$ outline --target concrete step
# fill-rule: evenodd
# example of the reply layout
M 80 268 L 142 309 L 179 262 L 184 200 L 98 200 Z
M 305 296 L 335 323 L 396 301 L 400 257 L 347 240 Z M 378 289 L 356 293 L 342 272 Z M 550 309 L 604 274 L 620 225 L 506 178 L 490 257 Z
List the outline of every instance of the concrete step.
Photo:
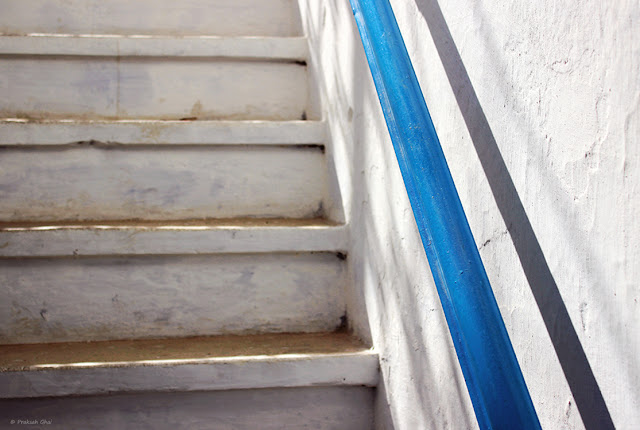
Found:
M 306 54 L 305 39 L 277 40 L 272 38 L 160 37 L 115 37 L 111 36 L 79 37 L 44 36 L 0 36 L 0 116 L 7 118 L 58 119 L 63 118 L 92 119 L 230 119 L 297 120 L 317 116 L 310 100 L 306 64 L 301 60 Z
M 347 227 L 324 219 L 216 219 L 169 222 L 146 222 L 140 221 L 64 223 L 54 222 L 32 223 L 0 223 L 0 257 L 46 257 L 124 255 L 166 255 L 232 253 L 343 251 L 348 247 Z
M 187 0 L 176 1 L 166 0 L 108 0 L 31 0 L 27 2 L 20 2 L 12 0 L 0 0 L 1 32 L 7 34 L 47 33 L 78 34 L 87 34 L 212 35 L 291 36 L 300 35 L 300 28 L 296 2 L 292 0 Z
M 0 190 L 0 194 L 7 203 L 0 211 L 0 219 L 15 221 L 50 219 L 127 219 L 147 217 L 151 219 L 174 219 L 190 217 L 271 216 L 314 216 L 322 212 L 319 208 L 331 208 L 334 202 L 327 201 L 326 188 L 327 176 L 323 148 L 325 141 L 325 124 L 317 121 L 163 121 L 141 120 L 103 121 L 32 121 L 21 119 L 0 119 L 1 179 L 6 186 Z M 174 180 L 182 180 L 180 187 Z M 215 185 L 215 189 L 201 190 Z M 241 201 L 240 196 L 250 200 Z
M 321 220 L 274 220 L 230 220 L 194 221 L 175 224 L 145 222 L 101 224 L 0 224 L 0 283 L 3 287 L 4 299 L 0 304 L 0 343 L 27 343 L 224 334 L 280 332 L 313 332 L 333 330 L 345 324 L 345 299 L 346 277 L 345 259 L 346 227 Z
M 148 340 L 0 346 L 0 398 L 53 397 L 135 392 L 173 392 L 323 386 L 376 386 L 378 378 L 378 362 L 376 353 L 344 333 L 321 333 L 317 334 L 300 334 L 183 338 Z
M 86 140 L 71 145 L 53 146 L 12 145 L 0 148 L 0 197 L 3 203 L 0 209 L 0 220 L 9 222 L 42 221 L 128 220 L 132 219 L 163 220 L 245 217 L 264 217 L 313 218 L 324 216 L 328 198 L 328 181 L 325 155 L 322 146 L 260 145 L 122 145 Z
M 143 256 L 117 256 L 70 258 L 22 258 L 0 259 L 0 283 L 3 287 L 3 299 L 0 303 L 0 344 L 81 341 L 169 336 L 185 336 L 254 333 L 314 332 L 335 330 L 346 322 L 345 310 L 346 266 L 343 257 L 334 253 L 276 253 Z

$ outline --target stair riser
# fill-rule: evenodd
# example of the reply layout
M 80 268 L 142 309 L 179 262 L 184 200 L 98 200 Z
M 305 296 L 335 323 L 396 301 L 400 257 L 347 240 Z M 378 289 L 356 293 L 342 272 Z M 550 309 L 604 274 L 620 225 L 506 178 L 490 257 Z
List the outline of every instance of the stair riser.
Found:
M 218 0 L 213 2 L 209 0 L 133 0 L 32 0 L 25 2 L 10 0 L 0 0 L 0 15 L 6 17 L 0 27 L 0 31 L 7 34 L 47 33 L 100 34 L 163 34 L 197 35 L 204 34 L 229 35 L 294 36 L 300 33 L 296 11 L 293 0 Z
M 276 217 L 304 218 L 322 216 L 322 203 L 325 199 L 327 181 L 324 155 L 319 148 L 239 146 L 181 147 L 105 147 L 86 145 L 73 147 L 5 148 L 0 151 L 0 198 L 3 203 L 0 209 L 0 221 L 100 220 L 125 220 L 129 219 L 170 220 L 195 218 Z
M 343 295 L 345 280 L 344 262 L 331 253 L 277 254 L 135 257 L 114 257 L 35 259 L 0 259 L 0 283 L 3 287 L 3 300 L 0 304 L 0 344 L 74 341 L 259 332 L 302 332 L 331 331 L 341 324 L 345 307 Z
M 107 118 L 114 119 L 138 118 L 157 119 L 249 119 L 294 120 L 302 118 L 308 109 L 308 94 L 306 66 L 295 63 L 275 62 L 125 57 L 53 57 L 5 56 L 0 59 L 0 115 L 7 117 L 23 117 L 39 119 L 70 118 L 93 119 Z
M 62 428 L 141 429 L 193 429 L 240 430 L 301 429 L 305 428 L 321 430 L 337 429 L 346 430 L 360 430 L 373 428 L 373 389 L 362 387 L 310 387 L 306 388 L 273 389 L 187 393 L 153 393 L 84 397 L 36 399 L 25 399 L 6 401 L 0 406 L 0 413 L 7 424 L 12 420 L 51 420 L 51 426 L 44 423 L 42 427 Z

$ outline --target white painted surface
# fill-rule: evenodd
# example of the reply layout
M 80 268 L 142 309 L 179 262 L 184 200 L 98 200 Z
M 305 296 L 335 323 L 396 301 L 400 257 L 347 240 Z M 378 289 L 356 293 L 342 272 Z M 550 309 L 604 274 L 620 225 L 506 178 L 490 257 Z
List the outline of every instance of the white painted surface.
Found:
M 639 35 L 640 3 L 630 0 L 607 4 L 578 1 L 560 6 L 551 0 L 526 5 L 516 1 L 462 1 L 440 2 L 442 11 L 487 121 L 541 249 L 616 427 L 620 429 L 636 428 L 640 419 L 640 246 L 640 223 L 636 222 L 640 206 L 640 177 L 638 143 L 640 135 L 640 39 Z M 594 419 L 582 422 L 531 290 L 541 290 L 539 276 L 542 266 L 528 268 L 530 279 L 525 278 L 520 259 L 533 261 L 537 253 L 533 243 L 528 243 L 517 253 L 506 227 L 517 237 L 522 237 L 523 224 L 504 222 L 496 203 L 516 215 L 518 203 L 508 199 L 508 186 L 493 161 L 484 161 L 486 171 L 498 178 L 492 192 L 471 140 L 472 134 L 480 147 L 491 145 L 477 130 L 483 126 L 477 109 L 455 101 L 454 93 L 469 94 L 455 69 L 437 56 L 433 41 L 443 40 L 437 29 L 432 37 L 426 24 L 434 14 L 427 1 L 405 2 L 391 1 L 396 11 L 459 192 L 543 427 L 572 429 L 595 428 Z M 547 317 L 562 349 L 572 336 L 552 313 Z M 543 294 L 542 307 L 553 310 L 553 294 Z M 468 132 L 461 111 L 471 126 Z M 579 364 L 567 362 L 569 369 Z
M 80 225 L 31 227 L 3 226 L 0 230 L 0 257 L 56 256 L 129 255 L 143 254 L 147 255 L 225 253 L 332 251 L 344 251 L 347 246 L 347 231 L 345 225 L 333 225 L 313 220 L 304 225 L 287 225 L 286 221 L 276 226 L 272 226 L 261 224 L 254 226 L 238 224 L 232 220 L 215 223 L 187 225 L 166 223 L 149 226 L 131 224 L 127 225 Z
M 100 121 L 43 121 L 33 122 L 17 119 L 0 120 L 0 145 L 61 145 L 94 140 L 101 143 L 138 145 L 153 144 L 169 144 L 174 145 L 249 144 L 288 145 L 325 144 L 325 124 L 321 121 L 164 121 L 142 120 Z
M 365 387 L 310 387 L 305 388 L 273 389 L 183 393 L 154 393 L 28 400 L 24 399 L 4 401 L 0 406 L 0 418 L 2 425 L 9 425 L 11 419 L 49 419 L 52 423 L 41 426 L 51 429 L 94 428 L 121 430 L 126 429 L 177 429 L 256 430 L 308 429 L 321 430 L 363 430 L 372 428 L 373 390 Z
M 0 115 L 6 118 L 18 117 L 53 119 L 57 118 L 112 119 L 140 118 L 153 119 L 257 119 L 288 120 L 301 119 L 307 108 L 308 94 L 306 67 L 300 64 L 276 62 L 211 60 L 193 58 L 119 57 L 52 57 L 7 56 L 0 58 Z
M 609 4 L 580 1 L 569 4 L 461 0 L 442 2 L 391 0 L 461 198 L 543 427 L 569 429 L 594 428 L 592 421 L 583 424 L 520 261 L 496 202 L 500 201 L 507 212 L 517 211 L 518 202 L 506 198 L 508 185 L 502 176 L 492 192 L 471 138 L 482 149 L 495 140 L 588 359 L 616 428 L 634 429 L 640 421 L 640 358 L 639 265 L 640 224 L 636 221 L 640 189 L 638 144 L 640 107 L 640 43 L 637 30 L 640 11 L 637 1 L 625 1 Z M 382 375 L 376 415 L 378 428 L 472 428 L 477 426 L 416 229 L 347 1 L 323 5 L 301 0 L 301 11 L 310 42 L 310 64 L 318 64 L 325 118 L 330 125 L 336 164 L 353 237 L 348 252 L 357 289 L 349 300 L 348 313 L 357 331 L 368 334 L 364 304 L 373 341 L 381 355 Z M 535 254 L 535 244 L 528 243 L 522 256 L 525 262 Z M 489 175 L 496 175 L 496 158 L 484 162 Z M 438 7 L 453 37 L 450 41 L 438 17 Z M 454 51 L 459 51 L 464 69 L 456 66 Z M 482 110 L 475 109 L 470 96 L 475 92 Z M 521 225 L 508 225 L 516 236 Z M 472 89 L 464 81 L 468 73 Z
M 101 34 L 136 34 L 215 35 L 236 36 L 240 35 L 275 36 L 292 36 L 300 34 L 296 8 L 294 0 L 182 0 L 178 2 L 167 0 L 137 0 L 133 2 L 126 0 L 31 0 L 27 2 L 18 2 L 11 0 L 1 0 L 0 5 L 0 14 L 3 18 L 0 27 L 0 32 L 7 34 L 46 33 Z
M 378 369 L 377 354 L 371 351 L 349 353 L 319 354 L 284 354 L 276 356 L 262 356 L 206 359 L 193 363 L 150 363 L 112 367 L 101 366 L 4 372 L 0 373 L 0 398 L 39 397 L 133 392 L 140 391 L 191 391 L 294 387 L 321 385 L 344 386 L 354 385 L 375 386 L 378 379 Z
M 294 61 L 304 61 L 307 56 L 307 43 L 305 38 L 299 37 L 280 38 L 270 37 L 235 37 L 201 36 L 164 37 L 158 36 L 122 36 L 106 35 L 92 36 L 35 34 L 27 36 L 0 36 L 0 55 L 62 55 L 85 56 L 134 56 L 234 58 L 280 59 Z
M 327 156 L 333 155 L 350 230 L 349 263 L 353 285 L 348 291 L 347 310 L 351 327 L 362 337 L 371 339 L 380 356 L 381 377 L 376 393 L 376 429 L 471 429 L 477 426 L 441 308 L 420 240 L 361 44 L 348 2 L 324 3 L 302 0 L 300 5 L 304 28 L 310 41 L 310 67 L 318 78 L 323 99 L 323 116 L 328 124 L 332 139 L 332 147 Z
M 338 327 L 344 314 L 344 262 L 333 253 L 307 254 L 259 254 L 184 256 L 27 259 L 0 259 L 0 283 L 3 287 L 3 300 L 0 304 L 0 344 L 105 340 L 168 336 L 187 336 L 248 333 L 332 331 Z
M 0 211 L 0 221 L 101 220 L 127 220 L 131 219 L 162 220 L 204 218 L 264 217 L 314 218 L 323 215 L 322 207 L 326 194 L 326 168 L 322 152 L 316 148 L 218 146 L 214 147 L 104 147 L 87 144 L 82 147 L 46 148 L 13 148 L 2 151 L 0 178 L 0 198 L 4 202 Z

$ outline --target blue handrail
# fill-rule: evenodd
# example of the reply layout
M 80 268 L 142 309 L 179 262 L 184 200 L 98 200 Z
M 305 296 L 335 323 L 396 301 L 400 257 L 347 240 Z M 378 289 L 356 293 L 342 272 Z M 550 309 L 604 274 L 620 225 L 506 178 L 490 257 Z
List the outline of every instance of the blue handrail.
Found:
M 350 0 L 370 68 L 424 247 L 478 422 L 481 429 L 541 429 L 539 422 L 480 257 L 409 57 L 391 7 L 388 0 Z

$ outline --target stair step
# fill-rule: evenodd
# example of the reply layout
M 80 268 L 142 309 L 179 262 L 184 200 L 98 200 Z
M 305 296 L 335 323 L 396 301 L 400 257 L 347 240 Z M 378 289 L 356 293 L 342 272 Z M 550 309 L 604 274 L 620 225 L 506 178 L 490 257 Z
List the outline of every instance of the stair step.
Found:
M 151 220 L 171 220 L 195 218 L 268 217 L 309 218 L 324 216 L 324 208 L 328 206 L 328 181 L 325 155 L 322 148 L 317 146 L 157 145 L 102 145 L 93 141 L 85 141 L 80 144 L 60 146 L 4 146 L 0 160 L 0 197 L 3 203 L 0 209 L 0 220 L 13 222 L 58 220 L 63 221 L 144 219 Z
M 228 35 L 255 35 L 290 36 L 300 34 L 299 18 L 294 0 L 177 0 L 108 0 L 31 0 L 27 2 L 20 2 L 12 0 L 0 0 L 0 14 L 3 18 L 0 28 L 0 32 L 7 34 L 47 33 L 102 34 L 167 34 L 198 35 L 205 34 Z
M 300 37 L 231 37 L 209 36 L 130 36 L 108 35 L 81 35 L 31 34 L 24 36 L 0 36 L 0 55 L 29 55 L 103 57 L 183 57 L 275 59 L 293 61 L 305 61 L 308 55 L 306 38 Z
M 60 121 L 31 121 L 24 119 L 0 119 L 0 146 L 29 145 L 74 145 L 80 142 L 119 145 L 232 145 L 236 144 L 251 145 L 322 145 L 326 142 L 325 123 L 321 121 L 169 121 L 147 120 L 95 121 L 64 120 Z
M 161 57 L 150 56 L 126 57 L 104 56 L 1 55 L 0 60 L 0 75 L 3 81 L 0 87 L 0 116 L 8 118 L 61 119 L 155 119 L 178 120 L 182 119 L 237 120 L 296 120 L 312 118 L 306 67 L 304 63 L 234 58 Z
M 18 258 L 0 259 L 0 283 L 3 287 L 3 299 L 0 303 L 0 344 L 79 341 L 178 336 L 255 333 L 308 332 L 332 331 L 345 323 L 345 308 L 346 269 L 344 257 L 329 252 L 313 253 L 277 253 L 141 256 L 72 257 L 64 258 Z
M 205 221 L 149 222 L 140 221 L 56 223 L 0 223 L 0 257 L 45 257 L 68 256 L 124 255 L 167 255 L 190 254 L 280 252 L 344 251 L 347 247 L 347 227 L 324 219 L 214 219 Z
M 375 386 L 378 378 L 378 361 L 376 353 L 344 333 L 325 333 L 321 334 L 293 334 L 124 341 L 0 346 L 0 398 L 15 398 L 98 394 L 149 391 L 193 391 L 315 386 L 320 385 L 347 386 Z

